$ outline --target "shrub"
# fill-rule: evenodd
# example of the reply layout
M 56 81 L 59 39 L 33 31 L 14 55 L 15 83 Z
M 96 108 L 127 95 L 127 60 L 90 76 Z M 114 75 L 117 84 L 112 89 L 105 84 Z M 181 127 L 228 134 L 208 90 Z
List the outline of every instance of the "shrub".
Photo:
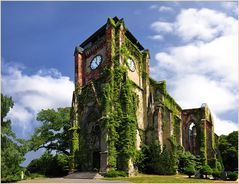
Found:
M 143 159 L 141 163 L 143 165 L 140 165 L 138 164 L 139 171 L 150 174 L 154 174 L 171 175 L 176 174 L 177 166 L 176 162 L 176 158 L 175 154 L 168 150 L 164 148 L 162 152 L 160 144 L 150 144 L 152 145 L 144 146 L 142 148 L 142 154 L 144 158 Z
M 189 165 L 184 169 L 184 173 L 188 175 L 189 177 L 190 179 L 191 177 L 191 176 L 195 174 L 196 170 L 195 172 L 195 169 L 193 165 Z
M 216 165 L 218 171 L 222 171 L 223 169 L 223 168 L 222 164 L 218 161 L 217 160 Z
M 4 182 L 16 182 L 20 180 L 20 175 L 14 174 L 16 175 L 11 175 L 4 177 L 6 178 L 1 178 L 1 183 Z
M 54 156 L 50 154 L 47 152 L 46 152 L 39 158 L 31 161 L 27 168 L 27 172 L 34 173 L 38 173 L 47 176 L 63 176 L 67 175 L 69 169 L 68 166 L 69 160 L 67 156 L 62 154 L 57 154 Z
M 105 177 L 127 177 L 127 173 L 125 171 L 111 170 L 105 174 Z
M 238 173 L 236 172 L 229 172 L 228 175 L 229 180 L 234 181 L 236 181 L 238 178 Z
M 185 151 L 187 152 L 184 152 L 179 155 L 178 156 L 178 170 L 180 173 L 184 173 L 185 169 L 189 166 L 191 165 L 195 165 L 195 156 L 190 153 L 191 152 Z
M 203 166 L 201 170 L 201 173 L 206 176 L 207 179 L 207 176 L 212 174 L 212 170 L 209 165 L 208 166 L 207 164 Z
M 220 177 L 220 171 L 216 169 L 214 169 L 212 173 L 213 178 L 215 179 L 219 179 Z

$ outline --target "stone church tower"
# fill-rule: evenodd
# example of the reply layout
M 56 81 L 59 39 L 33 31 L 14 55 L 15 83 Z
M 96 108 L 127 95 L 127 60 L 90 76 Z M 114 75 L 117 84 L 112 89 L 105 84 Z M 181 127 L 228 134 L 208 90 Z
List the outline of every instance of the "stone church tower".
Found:
M 205 159 L 205 162 L 216 158 L 214 140 L 213 122 L 210 111 L 206 105 L 196 109 L 191 109 L 183 110 L 168 93 L 166 89 L 166 81 L 157 82 L 150 78 L 149 69 L 150 56 L 148 50 L 144 48 L 126 27 L 123 20 L 115 17 L 108 19 L 107 23 L 99 29 L 75 49 L 75 90 L 73 94 L 72 107 L 72 125 L 70 132 L 72 136 L 71 147 L 71 161 L 70 166 L 72 170 L 89 171 L 97 171 L 104 173 L 112 169 L 122 170 L 127 171 L 129 175 L 134 175 L 134 158 L 135 154 L 142 144 L 158 143 L 163 146 L 164 144 L 169 150 L 172 144 L 180 145 L 195 155 L 199 155 Z

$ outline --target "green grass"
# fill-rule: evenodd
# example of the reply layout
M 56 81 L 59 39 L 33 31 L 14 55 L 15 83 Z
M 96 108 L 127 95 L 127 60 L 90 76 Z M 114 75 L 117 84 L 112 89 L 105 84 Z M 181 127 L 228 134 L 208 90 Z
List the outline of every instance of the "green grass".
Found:
M 126 181 L 134 183 L 212 183 L 216 182 L 216 180 L 202 179 L 188 178 L 188 176 L 184 175 L 172 175 L 168 176 L 164 175 L 151 175 L 139 174 L 138 176 L 130 177 L 121 177 L 107 178 L 103 178 L 103 180 L 111 180 Z M 222 182 L 224 181 L 219 181 Z
M 47 179 L 49 178 L 44 175 L 37 173 L 33 173 L 31 174 L 29 175 L 31 176 L 28 176 L 24 179 L 29 180 L 38 180 Z

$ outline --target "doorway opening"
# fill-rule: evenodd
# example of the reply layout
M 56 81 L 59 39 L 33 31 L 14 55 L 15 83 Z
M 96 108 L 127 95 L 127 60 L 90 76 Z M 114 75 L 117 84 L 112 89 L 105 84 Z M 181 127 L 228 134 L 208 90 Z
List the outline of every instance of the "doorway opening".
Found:
M 93 162 L 92 167 L 93 165 L 93 171 L 97 171 L 95 170 L 99 171 L 100 167 L 100 152 L 98 151 L 94 151 L 93 154 Z

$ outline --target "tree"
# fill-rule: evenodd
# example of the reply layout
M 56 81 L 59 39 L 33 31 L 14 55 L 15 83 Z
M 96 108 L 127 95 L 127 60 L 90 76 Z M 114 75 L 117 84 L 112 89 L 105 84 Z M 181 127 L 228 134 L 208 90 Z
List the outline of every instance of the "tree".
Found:
M 30 141 L 31 149 L 35 151 L 41 148 L 44 148 L 50 151 L 54 150 L 58 152 L 63 153 L 66 155 L 70 155 L 70 146 L 69 144 L 70 140 L 70 136 L 68 132 L 68 131 L 70 127 L 70 109 L 71 108 L 68 107 L 64 108 L 58 108 L 57 110 L 51 109 L 44 110 L 40 111 L 37 115 L 37 120 L 41 122 L 42 124 L 40 127 L 36 128 L 32 136 Z
M 188 175 L 189 177 L 190 179 L 191 177 L 191 176 L 195 174 L 196 171 L 195 170 L 194 165 L 189 165 L 184 169 L 184 173 Z
M 68 164 L 69 162 L 68 157 L 64 154 L 59 154 L 53 155 L 46 151 L 40 158 L 32 160 L 28 166 L 27 167 L 27 171 L 29 171 L 31 173 L 35 173 L 42 174 L 48 176 L 63 176 L 67 174 L 69 170 Z
M 7 115 L 10 110 L 14 105 L 14 103 L 11 97 L 5 96 L 2 94 L 1 95 L 1 130 L 2 136 L 10 136 L 15 138 L 16 137 L 15 133 L 11 130 L 11 120 L 5 119 Z
M 174 154 L 173 154 L 171 150 L 168 150 L 164 147 L 162 151 L 161 152 L 161 148 L 160 144 L 151 144 L 148 146 L 143 146 L 142 149 L 142 154 L 144 158 L 143 159 L 141 163 L 141 167 L 139 167 L 140 171 L 151 174 L 158 174 L 169 175 L 176 174 L 176 158 Z
M 227 136 L 223 135 L 222 134 L 219 138 L 219 148 L 221 155 L 223 163 L 224 166 L 226 171 L 236 171 L 238 168 L 238 131 L 235 131 L 231 133 Z
M 212 170 L 210 166 L 206 164 L 206 165 L 203 166 L 201 170 L 201 174 L 205 175 L 207 179 L 207 176 L 212 174 L 213 171 Z
M 184 151 L 179 153 L 178 154 L 178 171 L 181 173 L 185 173 L 186 175 L 185 170 L 185 169 L 192 165 L 194 168 L 195 166 L 195 159 L 196 159 L 194 155 L 193 155 L 189 152 L 188 151 Z
M 20 179 L 20 172 L 22 169 L 20 165 L 24 159 L 24 155 L 27 151 L 27 148 L 24 140 L 20 139 L 17 139 L 15 133 L 12 131 L 11 126 L 11 120 L 7 119 L 6 117 L 11 108 L 15 105 L 11 97 L 5 96 L 1 93 L 1 181 L 15 181 Z

